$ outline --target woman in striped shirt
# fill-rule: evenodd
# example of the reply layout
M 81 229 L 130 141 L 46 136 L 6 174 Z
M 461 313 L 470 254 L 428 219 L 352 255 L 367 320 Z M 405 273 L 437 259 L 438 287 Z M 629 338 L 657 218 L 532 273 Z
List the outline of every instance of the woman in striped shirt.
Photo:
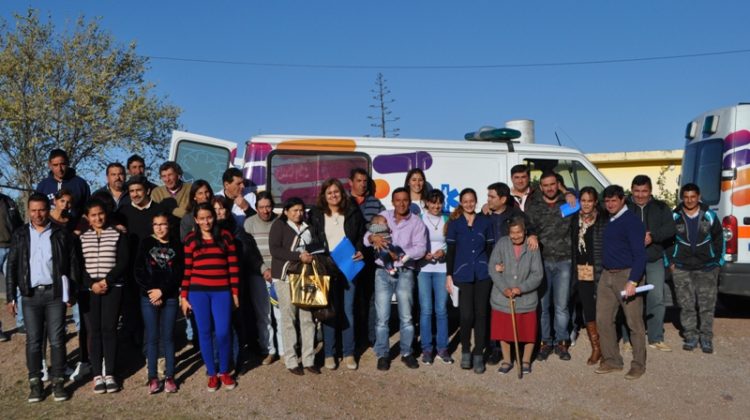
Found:
M 98 201 L 90 201 L 84 208 L 89 227 L 80 237 L 85 268 L 84 273 L 84 284 L 90 291 L 89 312 L 85 315 L 86 327 L 90 337 L 90 358 L 94 377 L 93 386 L 95 393 L 116 392 L 120 390 L 114 376 L 117 344 L 116 329 L 120 306 L 122 300 L 124 280 L 123 275 L 128 263 L 128 239 L 108 223 L 108 216 L 103 203 Z M 106 370 L 102 367 L 106 364 Z
M 208 203 L 201 203 L 192 208 L 196 224 L 193 232 L 189 233 L 184 242 L 184 275 L 181 291 L 181 309 L 186 315 L 193 310 L 197 325 L 201 352 L 209 376 L 208 390 L 212 392 L 219 388 L 219 379 L 226 389 L 232 390 L 237 384 L 229 373 L 231 353 L 231 310 L 238 307 L 239 266 L 233 235 L 228 231 L 218 227 L 214 208 Z M 219 377 L 217 375 L 214 358 L 212 330 L 215 334 L 219 357 Z

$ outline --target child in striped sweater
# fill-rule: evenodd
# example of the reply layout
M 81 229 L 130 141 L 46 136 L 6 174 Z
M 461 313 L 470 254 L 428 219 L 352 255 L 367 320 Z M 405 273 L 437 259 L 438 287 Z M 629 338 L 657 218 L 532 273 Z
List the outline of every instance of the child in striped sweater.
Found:
M 239 266 L 234 239 L 231 233 L 218 227 L 215 210 L 209 203 L 195 205 L 193 212 L 196 224 L 193 232 L 189 233 L 184 242 L 185 265 L 181 291 L 181 308 L 186 315 L 193 310 L 198 330 L 201 353 L 209 375 L 208 390 L 212 392 L 219 388 L 219 380 L 227 390 L 235 388 L 236 383 L 229 373 L 231 354 L 231 310 L 238 307 Z M 219 357 L 219 376 L 214 361 L 212 330 L 215 334 Z

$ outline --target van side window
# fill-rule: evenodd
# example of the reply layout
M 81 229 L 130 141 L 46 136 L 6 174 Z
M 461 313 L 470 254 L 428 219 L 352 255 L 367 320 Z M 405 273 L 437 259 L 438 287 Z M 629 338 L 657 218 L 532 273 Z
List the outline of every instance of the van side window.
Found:
M 180 140 L 177 146 L 175 161 L 180 165 L 183 170 L 183 179 L 187 182 L 192 182 L 198 179 L 203 179 L 209 182 L 214 191 L 218 191 L 222 190 L 223 186 L 221 182 L 222 175 L 229 165 L 230 155 L 230 151 L 222 147 L 199 143 L 187 140 Z
M 282 203 L 292 197 L 300 197 L 308 207 L 315 205 L 322 183 L 329 178 L 338 178 L 348 191 L 349 187 L 348 179 L 351 169 L 357 167 L 363 168 L 370 171 L 371 164 L 369 156 L 363 153 L 350 152 L 312 152 L 276 150 L 269 154 L 268 161 L 267 191 L 270 191 L 277 203 Z
M 710 139 L 708 140 L 696 141 L 686 147 L 683 159 L 682 169 L 681 184 L 694 183 L 698 185 L 701 191 L 701 198 L 702 202 L 708 205 L 714 205 L 719 203 L 721 192 L 721 175 L 724 143 L 722 139 Z
M 590 186 L 597 190 L 600 194 L 603 191 L 604 187 L 596 178 L 581 162 L 574 160 L 562 160 L 531 158 L 526 158 L 523 162 L 531 168 L 531 180 L 534 185 L 538 184 L 542 172 L 546 170 L 552 170 L 561 175 L 566 187 L 573 190 L 578 191 L 583 187 Z

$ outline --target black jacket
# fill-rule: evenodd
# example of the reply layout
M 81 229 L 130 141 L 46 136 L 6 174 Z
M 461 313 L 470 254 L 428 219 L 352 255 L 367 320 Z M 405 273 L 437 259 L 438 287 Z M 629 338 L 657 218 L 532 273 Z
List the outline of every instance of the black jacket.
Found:
M 647 262 L 653 262 L 664 258 L 664 251 L 673 243 L 676 232 L 675 226 L 670 208 L 662 201 L 653 198 L 642 208 L 633 202 L 632 197 L 628 197 L 627 202 L 628 209 L 632 211 L 644 224 L 646 231 L 651 233 L 652 243 L 646 247 L 647 257 Z
M 361 211 L 355 206 L 349 205 L 344 218 L 344 232 L 346 237 L 351 241 L 357 251 L 363 251 L 363 239 L 365 232 L 365 227 L 366 223 Z M 314 207 L 309 210 L 308 217 L 308 222 L 310 226 L 314 242 L 321 245 L 329 254 L 331 250 L 325 235 L 325 215 L 321 209 Z
M 184 248 L 181 242 L 172 236 L 167 244 L 163 244 L 153 237 L 149 236 L 141 241 L 137 258 L 135 259 L 134 278 L 140 288 L 142 296 L 148 296 L 148 291 L 157 288 L 161 290 L 164 299 L 177 298 L 184 273 Z
M 0 194 L 0 213 L 4 215 L 4 218 L 0 227 L 0 246 L 9 246 L 11 241 L 12 234 L 15 229 L 23 225 L 23 221 L 18 210 L 16 203 L 11 198 L 4 194 Z
M 80 250 L 76 238 L 66 230 L 52 223 L 51 230 L 52 257 L 53 267 L 52 272 L 54 297 L 62 299 L 62 276 L 66 275 L 69 279 L 69 303 L 74 304 L 81 283 L 81 265 Z M 22 296 L 30 297 L 32 294 L 30 274 L 30 238 L 29 225 L 24 225 L 14 231 L 7 262 L 6 283 L 6 302 L 12 302 L 16 300 L 15 291 L 17 286 Z
M 593 253 L 594 281 L 598 282 L 602 272 L 603 250 L 603 237 L 604 231 L 608 222 L 608 216 L 602 211 L 598 211 L 595 223 L 588 229 L 593 229 Z M 571 220 L 571 240 L 572 272 L 573 280 L 577 281 L 578 272 L 576 266 L 576 259 L 578 243 L 578 237 L 580 229 L 579 225 L 580 213 L 576 213 Z
M 492 222 L 496 241 L 499 241 L 500 238 L 509 234 L 509 225 L 511 221 L 517 218 L 523 219 L 526 227 L 526 232 L 527 236 L 536 235 L 536 231 L 530 220 L 528 215 L 521 210 L 514 202 L 507 206 L 504 212 L 499 214 L 493 213 L 488 214 Z
M 699 214 L 698 238 L 689 238 L 684 214 L 681 205 L 673 211 L 673 217 L 677 232 L 674 244 L 668 249 L 667 254 L 669 261 L 679 268 L 686 270 L 698 270 L 721 266 L 724 262 L 725 244 L 722 225 L 717 215 L 701 202 Z M 695 249 L 691 246 L 693 242 L 696 244 Z
M 238 258 L 240 258 L 240 269 L 243 274 L 262 275 L 261 268 L 264 262 L 261 254 L 255 239 L 252 235 L 246 232 L 243 228 L 238 231 L 235 239 L 237 246 L 237 250 Z

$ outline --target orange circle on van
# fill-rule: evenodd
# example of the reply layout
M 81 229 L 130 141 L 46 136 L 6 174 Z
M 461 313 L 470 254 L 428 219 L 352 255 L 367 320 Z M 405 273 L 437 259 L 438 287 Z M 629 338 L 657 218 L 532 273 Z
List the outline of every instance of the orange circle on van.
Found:
M 382 179 L 374 179 L 375 187 L 375 197 L 379 199 L 383 199 L 387 197 L 390 192 L 390 187 L 387 181 Z

